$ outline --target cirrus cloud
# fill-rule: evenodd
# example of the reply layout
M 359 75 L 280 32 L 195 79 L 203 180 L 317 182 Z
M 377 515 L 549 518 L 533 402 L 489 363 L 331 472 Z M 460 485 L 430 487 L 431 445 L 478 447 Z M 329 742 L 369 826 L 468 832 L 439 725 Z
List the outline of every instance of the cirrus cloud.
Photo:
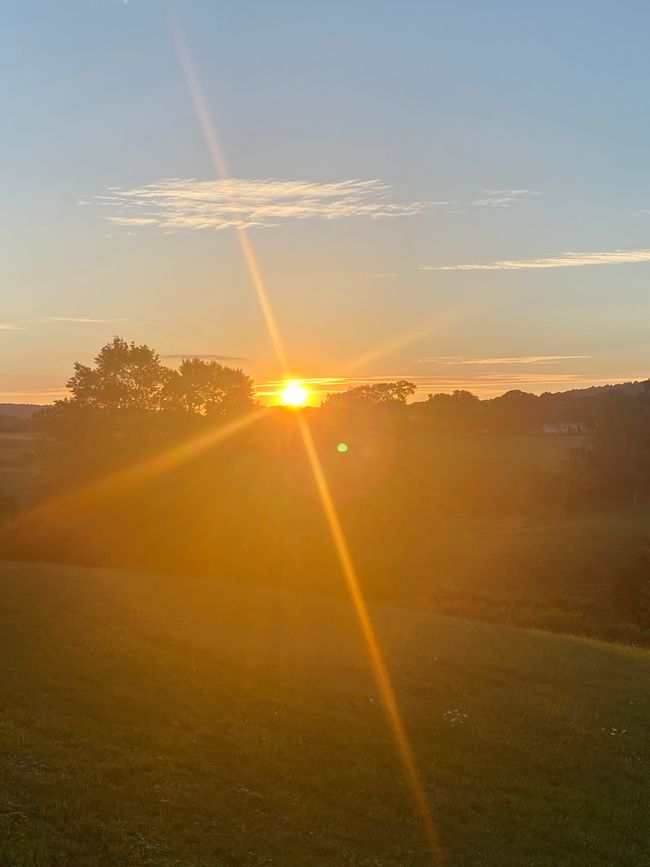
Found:
M 426 201 L 397 202 L 392 200 L 392 188 L 383 181 L 354 179 L 329 183 L 276 179 L 245 179 L 235 178 L 208 181 L 194 179 L 173 178 L 134 188 L 115 187 L 92 199 L 109 212 L 105 216 L 110 223 L 126 226 L 151 227 L 168 231 L 212 229 L 217 230 L 232 227 L 270 227 L 287 220 L 320 219 L 334 220 L 355 217 L 378 219 L 428 214 L 449 203 Z
M 619 250 L 603 252 L 567 252 L 555 257 L 512 260 L 499 260 L 491 262 L 477 263 L 462 263 L 446 265 L 420 265 L 418 269 L 426 271 L 481 271 L 542 269 L 572 267 L 580 267 L 598 265 L 636 264 L 650 261 L 650 249 L 639 249 L 635 250 Z
M 411 359 L 415 363 L 438 363 L 445 366 L 464 365 L 474 366 L 552 364 L 567 360 L 586 359 L 591 357 L 587 355 L 530 355 L 528 356 L 493 357 L 452 356 L 426 357 Z
M 193 360 L 197 359 L 202 361 L 233 362 L 245 362 L 251 360 L 244 356 L 234 356 L 205 353 L 187 352 L 189 353 L 183 353 L 165 354 L 160 356 L 161 359 L 174 361 Z
M 39 322 L 56 323 L 98 324 L 107 324 L 129 322 L 133 320 L 126 318 L 99 318 L 83 317 L 61 316 L 47 316 L 40 318 Z
M 540 191 L 524 189 L 513 189 L 509 190 L 483 190 L 478 198 L 472 201 L 471 206 L 476 207 L 505 208 L 521 203 L 525 197 L 541 195 Z

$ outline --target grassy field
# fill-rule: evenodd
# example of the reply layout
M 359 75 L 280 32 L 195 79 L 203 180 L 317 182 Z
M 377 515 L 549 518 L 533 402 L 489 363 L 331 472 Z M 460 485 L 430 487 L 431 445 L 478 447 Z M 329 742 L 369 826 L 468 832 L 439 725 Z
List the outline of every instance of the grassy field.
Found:
M 38 476 L 40 465 L 37 453 L 39 439 L 37 435 L 29 433 L 0 433 L 0 490 L 13 497 L 19 505 L 27 499 Z
M 451 449 L 465 449 L 469 457 L 479 455 L 483 460 L 499 464 L 507 471 L 525 465 L 534 465 L 544 470 L 554 471 L 561 462 L 566 459 L 570 450 L 579 448 L 588 442 L 588 437 L 579 435 L 543 435 L 539 434 L 521 435 L 487 435 L 483 436 L 457 435 L 438 435 L 441 443 L 448 439 Z
M 431 434 L 432 447 L 444 453 L 450 451 L 457 459 L 478 460 L 504 467 L 504 473 L 522 466 L 534 465 L 545 470 L 554 470 L 567 456 L 570 449 L 577 448 L 586 443 L 586 438 L 579 436 L 545 436 L 537 435 L 515 436 L 479 436 Z M 25 501 L 38 478 L 42 463 L 39 451 L 41 445 L 39 434 L 29 433 L 0 433 L 0 489 L 12 495 L 21 503 Z
M 214 581 L 7 562 L 0 567 L 0 767 L 0 864 L 21 867 L 148 865 L 175 867 L 298 865 L 405 867 L 432 863 L 419 831 L 354 620 L 345 600 L 270 588 L 244 588 Z M 644 650 L 463 620 L 379 605 L 372 612 L 389 665 L 449 867 L 642 865 L 650 862 L 647 822 L 650 786 L 650 696 L 647 689 L 650 655 Z
M 362 572 L 365 589 L 371 598 L 390 604 L 407 605 L 446 614 L 621 640 L 650 642 L 650 634 L 635 627 L 628 612 L 618 612 L 612 604 L 613 590 L 622 573 L 647 549 L 650 541 L 650 505 L 642 504 L 583 515 L 540 515 L 478 519 L 454 518 L 437 520 L 413 538 L 367 544 L 367 536 L 362 532 L 354 553 Z M 447 437 L 431 434 L 442 456 L 452 449 L 456 460 L 463 458 L 501 467 L 501 473 L 507 476 L 508 469 L 533 464 L 546 469 L 555 468 L 570 450 L 586 442 L 584 437 L 560 436 Z M 19 505 L 28 501 L 40 473 L 39 443 L 34 434 L 0 434 L 0 488 L 13 496 Z M 55 557 L 47 548 L 36 556 Z M 326 578 L 315 586 L 331 584 L 330 575 Z M 307 567 L 304 571 L 313 578 L 316 570 Z M 85 538 L 95 538 L 90 531 Z
M 375 553 L 360 546 L 356 554 L 372 596 L 390 603 L 410 605 L 442 613 L 630 641 L 650 641 L 650 633 L 627 623 L 625 612 L 618 612 L 612 601 L 616 583 L 650 547 L 650 505 L 646 503 L 582 515 L 521 517 L 442 522 L 432 527 L 428 537 L 407 547 Z

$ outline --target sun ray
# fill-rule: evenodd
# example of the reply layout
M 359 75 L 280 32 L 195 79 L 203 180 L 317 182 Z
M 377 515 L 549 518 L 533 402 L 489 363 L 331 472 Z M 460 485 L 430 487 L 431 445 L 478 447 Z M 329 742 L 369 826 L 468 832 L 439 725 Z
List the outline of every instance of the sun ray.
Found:
M 348 375 L 371 363 L 404 347 L 437 333 L 462 321 L 467 315 L 467 311 L 459 307 L 436 315 L 434 319 L 429 318 L 425 321 L 418 323 L 415 327 L 390 335 L 386 340 L 338 366 L 337 372 Z
M 324 515 L 365 643 L 373 672 L 406 779 L 434 861 L 440 865 L 444 860 L 428 802 L 394 690 L 360 586 L 345 535 L 305 416 L 301 412 L 297 417 L 301 434 L 321 502 Z M 216 172 L 223 181 L 229 178 L 219 142 L 186 41 L 170 6 L 169 19 L 179 59 Z M 246 228 L 238 225 L 236 230 L 243 256 L 263 314 L 278 363 L 286 379 L 291 379 L 287 356 L 272 307 Z
M 346 584 L 369 655 L 376 683 L 390 727 L 393 733 L 399 755 L 424 833 L 437 863 L 444 863 L 442 850 L 425 791 L 387 667 L 365 600 L 347 541 L 307 419 L 303 414 L 299 414 L 298 423 L 321 502 L 322 507 Z
M 229 197 L 228 184 L 230 178 L 219 142 L 186 41 L 170 5 L 168 11 L 171 28 L 177 53 L 192 99 L 197 116 L 217 174 L 224 183 L 226 198 Z M 266 291 L 253 249 L 245 226 L 241 224 L 235 227 L 242 254 L 260 306 L 274 351 L 282 369 L 286 373 L 289 367 L 284 347 L 268 295 Z
M 56 514 L 68 508 L 90 508 L 96 502 L 103 498 L 118 495 L 148 481 L 193 459 L 212 447 L 248 427 L 259 420 L 269 411 L 265 408 L 258 408 L 254 411 L 238 417 L 228 423 L 215 426 L 206 432 L 160 452 L 147 460 L 139 462 L 89 484 L 46 501 L 19 515 L 16 522 L 47 517 L 50 514 Z

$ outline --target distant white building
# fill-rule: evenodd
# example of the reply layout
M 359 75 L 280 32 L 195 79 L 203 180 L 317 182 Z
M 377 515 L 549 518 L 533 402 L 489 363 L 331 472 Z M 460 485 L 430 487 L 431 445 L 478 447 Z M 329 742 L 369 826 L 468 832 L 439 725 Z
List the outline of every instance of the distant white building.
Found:
M 542 433 L 546 435 L 579 434 L 584 433 L 586 430 L 583 422 L 575 421 L 563 421 L 549 424 L 544 424 L 542 428 Z

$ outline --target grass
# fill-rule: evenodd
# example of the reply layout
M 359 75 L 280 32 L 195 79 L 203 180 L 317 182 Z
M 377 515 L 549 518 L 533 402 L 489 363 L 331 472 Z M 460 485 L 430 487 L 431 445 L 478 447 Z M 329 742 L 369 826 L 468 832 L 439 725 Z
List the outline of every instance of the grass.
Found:
M 236 865 L 418 867 L 432 863 L 420 835 L 350 607 L 344 600 L 281 589 L 239 586 L 208 580 L 6 562 L 0 569 L 0 768 L 0 863 L 17 867 L 78 867 L 126 865 L 172 867 L 232 867 Z M 649 652 L 587 640 L 466 621 L 384 605 L 372 608 L 449 867 L 641 865 L 650 861 L 647 830 L 650 741 Z
M 650 634 L 643 634 L 631 624 L 624 624 L 625 615 L 615 610 L 611 597 L 617 581 L 647 551 L 650 538 L 650 503 L 582 515 L 541 517 L 518 517 L 445 522 L 433 527 L 428 539 L 383 555 L 380 562 L 374 562 L 372 552 L 358 552 L 367 560 L 366 571 L 380 575 L 372 592 L 385 599 L 447 613 L 572 632 L 586 632 L 608 637 L 650 640 Z
M 612 603 L 613 588 L 620 577 L 647 548 L 650 506 L 641 504 L 583 516 L 549 516 L 435 519 L 428 528 L 412 536 L 382 537 L 369 545 L 366 527 L 358 534 L 354 557 L 361 564 L 369 597 L 391 604 L 409 605 L 451 615 L 650 644 L 650 634 L 630 622 L 631 612 L 619 611 Z M 558 465 L 571 449 L 582 445 L 586 438 L 577 436 L 448 436 L 432 434 L 433 449 L 444 465 L 449 455 L 456 461 L 499 467 L 498 476 L 508 478 L 508 470 L 532 464 L 548 470 Z M 0 492 L 7 491 L 20 505 L 28 503 L 40 473 L 39 438 L 33 434 L 0 434 Z M 69 549 L 78 554 L 87 541 L 96 542 L 102 534 L 91 529 L 72 542 Z M 46 545 L 35 548 L 37 556 L 55 560 L 58 554 Z M 109 557 L 102 562 L 116 564 L 109 556 L 125 547 L 105 542 Z M 308 563 L 304 570 L 317 583 L 317 569 Z M 144 561 L 155 545 L 145 547 Z M 354 546 L 354 528 L 348 528 Z
M 580 435 L 545 435 L 537 434 L 515 435 L 448 435 L 438 434 L 441 443 L 448 441 L 448 447 L 453 450 L 466 451 L 469 459 L 479 455 L 484 461 L 502 466 L 506 471 L 533 464 L 543 470 L 555 471 L 561 462 L 567 458 L 570 450 L 580 448 L 588 442 L 588 437 Z
M 502 466 L 504 473 L 526 466 L 534 465 L 544 470 L 554 471 L 572 448 L 577 448 L 585 443 L 588 438 L 580 436 L 548 436 L 536 435 L 502 436 L 449 435 L 431 433 L 430 440 L 433 449 L 453 456 L 456 461 L 481 461 L 489 465 Z M 22 433 L 0 433 L 0 489 L 14 496 L 20 504 L 25 502 L 38 479 L 42 463 L 41 452 L 42 446 L 40 434 L 30 432 Z
M 39 436 L 31 433 L 0 433 L 0 492 L 4 492 L 15 498 L 19 504 L 23 503 L 28 497 L 37 479 L 40 469 L 40 464 L 37 454 L 39 443 Z

